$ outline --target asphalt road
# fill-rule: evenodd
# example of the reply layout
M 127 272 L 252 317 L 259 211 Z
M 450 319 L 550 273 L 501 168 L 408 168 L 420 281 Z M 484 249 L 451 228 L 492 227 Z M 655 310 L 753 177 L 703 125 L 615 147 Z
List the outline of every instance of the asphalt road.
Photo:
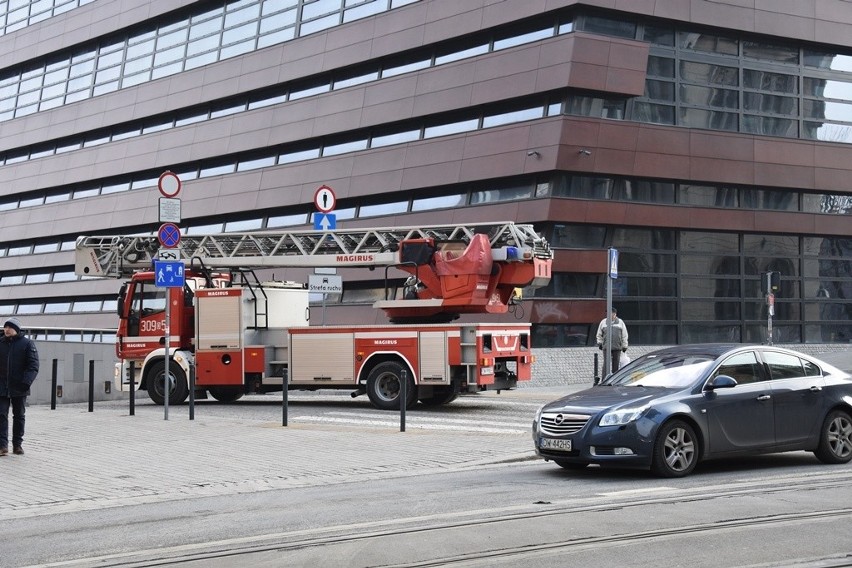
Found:
M 81 567 L 180 566 L 195 567 L 528 566 L 655 566 L 847 566 L 852 552 L 852 465 L 823 466 L 809 453 L 798 452 L 701 464 L 692 476 L 675 480 L 660 480 L 645 472 L 591 468 L 572 473 L 524 454 L 513 461 L 442 468 L 412 462 L 408 471 L 353 478 L 328 476 L 317 483 L 271 490 L 236 491 L 210 496 L 191 493 L 166 500 L 39 515 L 20 515 L 0 522 L 3 567 L 39 565 Z M 406 434 L 392 433 L 399 425 L 398 414 L 373 410 L 364 398 L 354 399 L 335 393 L 291 394 L 288 416 L 297 428 L 344 432 L 356 429 L 389 431 L 387 453 L 417 437 L 438 435 L 443 445 L 463 436 L 472 452 L 506 440 L 533 449 L 528 426 L 538 405 L 558 395 L 558 391 L 524 391 L 464 398 L 442 409 L 409 411 Z M 197 419 L 239 417 L 236 427 L 250 430 L 281 418 L 281 397 L 254 397 L 229 405 L 198 403 Z M 163 409 L 140 399 L 137 409 L 140 427 L 150 427 L 162 417 Z M 214 447 L 222 462 L 247 459 L 252 448 Z M 331 471 L 341 466 L 338 455 L 321 447 L 315 451 L 317 464 Z M 187 407 L 172 408 L 169 420 L 188 420 Z M 154 485 L 174 482 L 166 477 L 146 480 Z M 4 476 L 8 491 L 19 481 Z M 101 415 L 120 407 L 98 406 Z

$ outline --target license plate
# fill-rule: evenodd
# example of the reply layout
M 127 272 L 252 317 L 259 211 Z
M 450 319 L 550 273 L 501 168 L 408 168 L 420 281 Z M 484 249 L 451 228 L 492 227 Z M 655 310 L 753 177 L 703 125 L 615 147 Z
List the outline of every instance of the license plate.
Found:
M 540 438 L 540 449 L 548 449 L 552 450 L 569 452 L 572 451 L 572 440 L 567 439 Z

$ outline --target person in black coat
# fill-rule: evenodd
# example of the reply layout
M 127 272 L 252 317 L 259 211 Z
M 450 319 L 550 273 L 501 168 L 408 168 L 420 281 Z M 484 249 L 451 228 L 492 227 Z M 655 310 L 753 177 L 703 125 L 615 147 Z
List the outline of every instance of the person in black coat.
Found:
M 21 322 L 13 316 L 5 321 L 3 329 L 4 333 L 0 343 L 0 456 L 8 455 L 8 416 L 10 405 L 13 411 L 13 426 L 12 431 L 13 453 L 21 456 L 24 452 L 22 446 L 25 427 L 25 411 L 26 399 L 30 392 L 30 387 L 36 378 L 39 368 L 39 358 L 35 343 L 21 333 Z

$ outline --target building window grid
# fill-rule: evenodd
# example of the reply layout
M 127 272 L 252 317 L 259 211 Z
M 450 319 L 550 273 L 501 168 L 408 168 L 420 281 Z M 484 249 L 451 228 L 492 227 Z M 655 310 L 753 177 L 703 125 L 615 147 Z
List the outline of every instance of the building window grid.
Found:
M 73 9 L 90 3 L 95 0 L 55 0 L 46 2 L 42 0 L 31 0 L 24 5 L 10 9 L 8 2 L 4 2 L 0 7 L 0 36 L 5 35 L 60 14 L 67 12 Z
M 679 241 L 676 272 L 630 272 L 619 269 L 620 289 L 617 285 L 614 300 L 618 306 L 628 306 L 627 310 L 620 309 L 630 320 L 631 325 L 638 328 L 658 326 L 677 328 L 677 343 L 687 341 L 696 333 L 716 333 L 720 330 L 729 330 L 731 334 L 724 337 L 714 336 L 713 340 L 755 341 L 755 334 L 763 333 L 767 320 L 766 298 L 760 292 L 761 269 L 754 275 L 747 269 L 747 259 L 754 254 L 745 250 L 744 239 L 749 235 L 741 234 L 737 236 L 737 256 L 738 275 L 712 275 L 722 282 L 736 282 L 742 292 L 736 297 L 721 297 L 709 294 L 689 296 L 684 289 L 685 281 L 703 275 L 686 273 L 681 263 L 685 256 L 713 256 L 712 252 L 689 252 L 682 250 L 680 243 L 686 231 L 674 231 Z M 805 237 L 796 236 L 799 251 L 785 260 L 795 266 L 793 275 L 782 273 L 782 292 L 776 295 L 776 308 L 775 327 L 781 329 L 790 342 L 812 342 L 813 331 L 805 328 L 817 326 L 821 335 L 827 329 L 843 321 L 831 319 L 811 320 L 805 317 L 809 305 L 819 306 L 820 310 L 843 309 L 843 299 L 832 299 L 818 291 L 814 298 L 804 294 L 805 283 L 814 280 L 823 280 L 829 277 L 813 278 L 798 268 L 807 254 L 802 248 Z M 628 282 L 632 279 L 651 279 L 672 276 L 676 277 L 676 296 L 638 295 L 619 293 L 630 288 Z M 668 321 L 630 317 L 630 308 L 643 304 L 653 304 L 661 301 L 676 302 L 676 317 Z M 714 318 L 688 319 L 682 316 L 702 303 L 706 304 L 706 310 L 714 310 Z M 621 257 L 632 253 L 643 254 L 649 252 L 647 247 L 632 247 L 620 246 Z M 852 278 L 832 276 L 835 281 L 852 288 Z M 778 258 L 768 254 L 761 258 L 770 269 Z M 604 286 L 604 277 L 600 276 L 600 286 Z M 653 250 L 657 252 L 671 252 L 666 249 Z M 836 257 L 819 256 L 830 260 Z M 602 297 L 600 291 L 595 297 Z
M 278 9 L 263 9 L 273 5 L 260 0 L 234 0 L 201 14 L 189 15 L 104 46 L 94 46 L 81 53 L 75 53 L 60 61 L 42 62 L 38 67 L 21 69 L 0 79 L 0 122 L 143 83 L 147 81 L 225 59 L 342 24 L 347 12 L 364 17 L 377 14 L 412 2 L 392 2 L 388 0 L 366 0 L 355 4 L 341 0 L 301 0 L 296 4 L 283 5 Z M 218 19 L 221 25 L 192 38 L 192 26 L 200 26 Z M 292 10 L 298 15 L 291 21 L 281 20 L 281 28 L 263 26 Z M 277 41 L 257 43 L 264 37 L 270 37 L 287 28 L 292 28 L 294 33 Z M 327 6 L 318 14 L 302 18 L 304 6 Z M 196 52 L 189 53 L 194 43 L 202 47 Z M 345 21 L 353 21 L 359 17 L 350 17 Z M 362 10 L 367 5 L 372 6 L 370 10 Z M 328 20 L 321 25 L 315 25 L 322 20 Z M 76 0 L 82 4 L 87 0 Z
M 331 140 L 321 140 L 306 146 L 304 142 L 292 143 L 267 149 L 268 155 L 252 151 L 229 157 L 227 162 L 206 162 L 182 167 L 181 178 L 186 181 L 233 173 L 251 162 L 263 161 L 268 163 L 265 168 L 300 161 L 365 150 L 373 147 L 372 140 L 375 136 L 383 138 L 396 132 L 383 131 L 377 135 L 371 132 L 353 133 L 351 138 L 338 137 Z M 73 187 L 62 193 L 38 194 L 18 194 L 14 199 L 0 203 L 0 211 L 74 199 L 92 197 L 99 194 L 141 189 L 155 186 L 158 176 L 154 174 L 140 173 L 131 178 L 120 180 L 110 179 L 94 185 L 90 183 L 80 187 Z M 498 123 L 494 127 L 530 120 L 533 115 L 539 119 L 551 114 L 553 103 L 536 95 L 529 104 L 523 100 L 514 104 L 495 105 L 494 110 L 476 110 L 468 126 L 451 132 L 458 133 L 493 127 L 482 125 L 489 118 Z M 425 119 L 415 127 L 409 126 L 400 127 L 399 133 L 418 131 L 417 139 L 400 142 L 419 140 L 443 134 L 428 135 Z M 458 118 L 449 118 L 442 122 L 435 122 L 433 117 L 430 126 L 435 129 L 444 126 L 451 128 L 459 123 Z M 106 138 L 100 137 L 83 142 L 84 147 L 102 144 Z M 308 147 L 314 151 L 309 155 L 304 155 Z M 299 160 L 291 160 L 290 156 L 296 154 Z M 339 151 L 346 144 L 346 152 Z
M 789 114 L 765 113 L 751 113 L 746 110 L 743 99 L 747 93 L 754 93 L 758 95 L 775 96 L 773 90 L 751 89 L 745 87 L 744 73 L 755 71 L 766 71 L 781 72 L 790 71 L 790 65 L 784 66 L 777 64 L 766 64 L 765 68 L 754 68 L 750 65 L 755 62 L 743 56 L 738 56 L 739 66 L 739 95 L 737 121 L 740 126 L 746 123 L 746 117 L 760 118 L 770 120 L 786 120 Z M 704 53 L 697 53 L 691 50 L 676 50 L 672 48 L 661 48 L 656 46 L 651 50 L 656 52 L 656 58 L 665 55 L 671 57 L 675 61 L 676 69 L 680 71 L 681 61 L 691 61 L 702 62 L 710 64 L 730 63 L 732 62 L 715 55 L 708 55 Z M 19 151 L 7 153 L 4 160 L 6 164 L 11 164 L 26 160 L 41 157 L 80 146 L 72 143 L 72 148 L 66 143 L 59 143 L 65 145 L 58 145 L 50 150 L 39 147 L 23 154 Z M 109 135 L 97 141 L 88 141 L 83 147 L 92 146 L 95 142 L 104 143 L 112 139 L 118 139 L 135 135 L 140 135 L 153 131 L 176 127 L 186 123 L 184 119 L 176 118 L 170 120 L 156 129 L 147 129 L 137 130 L 134 134 L 122 133 L 124 136 Z M 673 107 L 679 116 L 693 108 L 709 112 L 719 112 L 718 108 L 712 106 L 690 105 L 685 104 L 680 100 L 679 93 L 673 87 L 672 91 L 676 98 Z M 136 44 L 147 41 L 152 43 L 156 38 L 165 37 L 175 33 L 176 24 L 160 27 L 161 36 L 152 31 L 134 38 Z M 681 79 L 673 79 L 665 76 L 653 75 L 653 69 L 649 69 L 649 80 L 666 82 L 674 87 L 680 82 L 685 85 L 692 84 Z M 105 55 L 115 54 L 127 47 L 114 44 L 103 49 L 98 59 L 98 72 L 100 72 L 100 62 Z M 94 61 L 95 54 L 76 55 L 71 61 L 77 66 L 88 61 Z M 797 82 L 798 100 L 798 114 L 801 114 L 804 95 L 804 89 L 798 87 L 799 78 Z M 106 68 L 121 69 L 119 75 L 123 76 L 127 75 L 123 67 L 126 63 L 121 63 L 117 66 L 108 67 L 115 62 L 108 59 Z M 50 73 L 62 72 L 61 62 L 46 66 Z M 83 69 L 83 77 L 93 77 L 93 70 L 88 67 Z M 51 88 L 50 80 L 45 80 L 45 85 L 32 87 L 34 89 Z M 321 92 L 334 89 L 334 78 L 328 82 L 328 89 L 322 89 Z M 250 100 L 241 110 L 251 110 L 255 108 Z M 89 83 L 75 87 L 88 91 L 92 84 Z M 436 65 L 436 56 L 434 52 L 428 60 L 432 65 Z M 679 55 L 685 51 L 693 55 L 687 60 Z M 202 120 L 211 120 L 214 116 L 208 111 Z M 493 37 L 488 43 L 490 49 L 494 49 L 494 42 Z M 792 132 L 782 133 L 775 132 L 770 133 L 777 135 L 792 135 Z M 837 74 L 822 72 L 822 75 L 832 77 Z M 167 43 L 167 49 L 173 49 L 173 43 Z M 803 126 L 798 126 L 798 131 L 804 132 Z M 560 33 L 561 28 L 557 27 L 554 33 Z M 68 80 L 75 80 L 74 72 Z M 796 69 L 804 69 L 801 64 Z M 95 87 L 99 86 L 95 77 Z M 540 39 L 537 35 L 532 41 Z M 800 117 L 797 123 L 802 122 Z M 801 72 L 796 75 L 801 77 Z M 134 41 L 128 41 L 129 45 Z M 127 58 L 123 57 L 121 61 Z
M 129 124 L 115 125 L 111 131 L 83 141 L 63 139 L 48 147 L 41 145 L 34 146 L 28 149 L 18 149 L 8 152 L 0 158 L 0 165 L 7 165 L 105 143 L 143 135 L 153 131 L 175 128 L 197 122 L 214 119 L 220 116 L 211 112 L 215 105 L 223 104 L 214 102 L 206 111 L 196 111 L 191 115 L 185 112 L 176 113 L 158 120 L 164 124 L 156 130 L 148 129 L 140 129 Z M 272 104 L 278 104 L 301 98 L 305 89 L 295 82 L 278 87 L 272 92 L 268 92 L 249 98 L 238 104 L 241 113 Z M 320 94 L 353 85 L 349 82 L 338 86 L 339 77 L 330 73 L 328 79 L 314 87 L 309 96 Z M 387 64 L 379 61 L 371 74 L 371 80 L 378 80 Z M 107 69 L 117 69 L 117 75 L 123 75 L 123 63 L 108 62 Z M 423 60 L 428 62 L 430 67 L 442 64 L 437 62 L 435 52 Z M 108 52 L 115 56 L 117 47 L 113 45 Z M 489 51 L 493 50 L 493 40 L 488 40 Z M 521 45 L 527 41 L 519 41 L 516 45 Z M 480 54 L 470 54 L 466 57 L 473 57 Z M 157 120 L 147 117 L 146 121 Z M 536 41 L 541 38 L 535 38 L 528 41 Z M 353 84 L 362 84 L 361 80 Z M 421 69 L 415 68 L 411 72 Z M 84 135 L 91 137 L 91 133 Z M 96 80 L 95 87 L 99 86 Z
M 802 84 L 809 79 L 824 81 L 835 81 L 852 84 L 852 75 L 849 71 L 820 69 L 807 64 L 804 55 L 808 48 L 802 45 L 795 47 L 796 57 L 788 56 L 796 61 L 785 61 L 780 57 L 774 60 L 750 56 L 745 52 L 744 43 L 760 45 L 757 41 L 750 41 L 744 36 L 738 43 L 737 53 L 712 53 L 690 49 L 678 46 L 651 44 L 651 56 L 672 59 L 678 72 L 682 61 L 708 62 L 737 67 L 739 71 L 738 104 L 736 111 L 736 130 L 755 134 L 796 138 L 809 138 L 844 143 L 852 143 L 852 97 L 835 99 L 807 94 Z M 645 96 L 629 100 L 628 119 L 652 122 L 637 111 L 647 105 L 670 105 L 674 112 L 674 124 L 681 124 L 691 108 L 703 111 L 732 113 L 731 109 L 709 105 L 693 105 L 682 100 L 679 86 L 691 84 L 678 75 L 675 79 L 653 74 L 653 68 L 649 65 L 649 81 L 672 83 L 676 99 L 672 102 L 654 98 L 647 89 Z M 781 93 L 771 89 L 746 87 L 744 79 L 746 74 L 753 71 L 795 76 L 796 93 Z M 824 104 L 835 103 L 835 107 L 843 113 L 845 120 L 821 116 L 810 117 L 805 114 L 805 106 L 808 101 Z M 769 109 L 748 109 L 746 104 L 747 92 L 756 95 L 752 100 L 771 102 L 784 103 L 779 97 L 795 100 L 795 109 L 780 111 Z M 792 46 L 775 46 L 776 50 L 793 50 Z M 662 115 L 658 115 L 657 123 L 668 123 Z M 710 129 L 725 130 L 729 128 L 709 125 Z M 818 126 L 826 132 L 821 134 L 812 130 Z M 766 49 L 771 51 L 774 46 L 766 45 Z M 810 131 L 807 123 L 811 123 Z

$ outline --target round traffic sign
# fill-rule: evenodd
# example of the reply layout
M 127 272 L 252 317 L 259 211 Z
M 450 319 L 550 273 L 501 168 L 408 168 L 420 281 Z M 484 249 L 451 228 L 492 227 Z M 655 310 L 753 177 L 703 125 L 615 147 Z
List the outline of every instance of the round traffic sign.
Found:
M 336 203 L 336 196 L 332 188 L 326 185 L 322 185 L 315 191 L 314 202 L 318 210 L 323 213 L 328 213 L 334 210 Z
M 158 183 L 158 188 L 161 194 L 166 197 L 169 198 L 175 197 L 181 190 L 181 182 L 177 174 L 167 170 L 159 176 Z
M 178 226 L 173 223 L 164 223 L 159 227 L 157 235 L 161 245 L 166 248 L 175 248 L 179 244 L 181 235 Z

